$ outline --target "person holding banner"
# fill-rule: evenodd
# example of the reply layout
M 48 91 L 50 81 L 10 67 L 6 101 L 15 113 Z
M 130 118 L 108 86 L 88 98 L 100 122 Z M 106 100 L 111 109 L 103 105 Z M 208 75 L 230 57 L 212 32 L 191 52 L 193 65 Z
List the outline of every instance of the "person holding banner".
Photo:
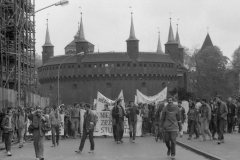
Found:
M 129 107 L 127 111 L 125 112 L 127 112 L 126 116 L 128 119 L 129 128 L 130 142 L 135 143 L 136 132 L 137 122 L 137 116 L 139 113 L 139 111 L 136 105 L 135 106 L 133 101 L 130 101 L 129 103 Z
M 90 145 L 90 149 L 89 153 L 94 153 L 95 144 L 94 143 L 93 135 L 94 129 L 96 125 L 97 121 L 97 117 L 94 113 L 94 112 L 89 109 L 91 108 L 89 104 L 85 104 L 85 107 L 86 111 L 84 115 L 83 128 L 83 135 L 81 139 L 81 144 L 80 142 L 79 150 L 75 151 L 76 153 L 80 153 L 81 155 L 85 142 L 85 141 L 88 135 L 89 135 Z
M 165 136 L 164 134 L 165 140 L 165 142 L 168 150 L 167 151 L 167 156 L 170 156 L 171 153 L 171 158 L 174 159 L 176 154 L 176 140 L 178 133 L 179 130 L 180 132 L 182 128 L 180 118 L 180 110 L 178 106 L 173 104 L 173 100 L 172 98 L 168 98 L 168 104 L 164 108 L 162 112 L 161 123 L 161 127 L 162 125 L 164 130 Z
M 123 139 L 122 141 L 124 130 L 124 118 L 126 114 L 124 109 L 121 105 L 121 101 L 123 100 L 119 99 L 116 102 L 116 108 L 115 106 L 112 112 L 113 117 L 116 121 L 116 125 L 117 129 L 116 134 L 117 140 L 117 144 L 123 143 Z

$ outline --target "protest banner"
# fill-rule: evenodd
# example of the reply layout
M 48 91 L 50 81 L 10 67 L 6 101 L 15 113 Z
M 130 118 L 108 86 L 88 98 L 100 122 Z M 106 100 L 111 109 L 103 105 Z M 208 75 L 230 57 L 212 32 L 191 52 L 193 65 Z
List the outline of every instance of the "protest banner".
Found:
M 155 103 L 155 104 L 159 102 L 164 101 L 167 97 L 167 87 L 165 88 L 160 92 L 157 94 L 153 96 L 147 96 L 142 93 L 138 90 L 136 92 L 136 98 L 135 102 L 136 101 L 135 103 L 144 103 L 148 104 Z
M 122 99 L 122 103 L 121 105 L 125 108 L 124 98 L 123 96 L 123 92 L 122 89 L 118 97 L 116 100 L 112 100 L 104 96 L 102 93 L 98 92 L 97 94 L 96 105 L 96 109 L 98 112 L 103 110 L 104 109 L 104 105 L 107 104 L 110 110 L 111 109 L 112 109 L 114 105 L 114 104 L 118 98 L 119 99 Z
M 112 112 L 108 111 L 98 111 L 100 112 L 96 112 L 96 114 L 98 117 L 98 121 L 95 128 L 94 135 L 95 136 L 101 136 L 105 135 L 109 136 L 113 136 L 112 123 L 111 117 L 110 113 Z M 129 137 L 129 127 L 127 118 L 125 118 L 124 121 L 124 137 Z M 138 116 L 137 129 L 136 129 L 137 131 L 136 136 L 141 136 L 141 133 L 142 121 L 140 116 Z

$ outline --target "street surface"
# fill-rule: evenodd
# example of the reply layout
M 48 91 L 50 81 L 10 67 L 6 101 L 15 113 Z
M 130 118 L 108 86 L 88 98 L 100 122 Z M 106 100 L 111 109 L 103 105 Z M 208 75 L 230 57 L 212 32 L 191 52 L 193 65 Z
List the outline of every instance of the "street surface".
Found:
M 124 144 L 116 144 L 112 138 L 95 138 L 95 145 L 96 149 L 94 154 L 88 154 L 89 148 L 89 141 L 87 138 L 84 149 L 82 154 L 76 154 L 75 151 L 79 148 L 80 139 L 73 139 L 61 140 L 59 146 L 55 148 L 51 147 L 51 140 L 46 140 L 44 144 L 45 148 L 45 159 L 48 160 L 109 160 L 167 160 L 166 151 L 167 151 L 164 143 L 162 142 L 155 142 L 154 137 L 146 137 L 140 138 L 137 137 L 136 143 L 130 143 L 128 138 L 124 138 Z M 34 150 L 32 142 L 25 143 L 24 148 L 20 149 L 16 146 L 13 147 L 12 152 L 12 157 L 7 157 L 5 151 L 0 151 L 0 160 L 35 160 Z M 176 160 L 204 160 L 205 158 L 183 148 L 177 145 L 177 153 Z

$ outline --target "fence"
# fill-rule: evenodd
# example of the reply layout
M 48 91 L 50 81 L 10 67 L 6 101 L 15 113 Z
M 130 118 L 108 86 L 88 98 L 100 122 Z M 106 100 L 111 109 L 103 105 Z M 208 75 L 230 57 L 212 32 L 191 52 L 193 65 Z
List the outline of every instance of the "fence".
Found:
M 18 95 L 17 91 L 9 89 L 3 88 L 0 87 L 0 110 L 5 107 L 12 106 L 12 107 L 17 106 L 17 95 Z M 49 98 L 47 97 L 42 97 L 39 95 L 31 93 L 27 93 L 24 100 L 21 103 L 21 104 L 25 104 L 29 106 L 34 106 L 38 105 L 42 107 L 45 107 L 49 105 Z

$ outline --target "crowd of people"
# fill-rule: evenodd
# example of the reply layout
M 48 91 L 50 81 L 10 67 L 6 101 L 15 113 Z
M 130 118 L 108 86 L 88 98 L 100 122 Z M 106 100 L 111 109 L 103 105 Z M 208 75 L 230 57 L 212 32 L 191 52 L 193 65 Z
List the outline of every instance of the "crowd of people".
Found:
M 117 100 L 112 109 L 110 109 L 107 103 L 102 111 L 109 111 L 111 116 L 112 128 L 114 141 L 118 144 L 123 143 L 124 123 L 125 116 L 128 120 L 129 132 L 129 140 L 131 143 L 135 143 L 136 137 L 136 130 L 139 116 L 142 120 L 142 136 L 153 135 L 155 136 L 156 141 L 163 140 L 167 147 L 167 155 L 174 158 L 176 153 L 176 138 L 184 136 L 182 127 L 186 122 L 188 125 L 186 132 L 189 135 L 188 140 L 192 140 L 192 136 L 195 134 L 195 139 L 199 139 L 202 141 L 206 141 L 208 135 L 209 140 L 217 140 L 218 145 L 224 143 L 224 132 L 233 133 L 237 125 L 239 134 L 240 132 L 240 98 L 229 98 L 225 103 L 220 95 L 215 97 L 215 98 L 209 101 L 203 99 L 189 100 L 189 110 L 182 106 L 182 102 L 178 100 L 177 104 L 173 104 L 173 98 L 168 98 L 166 102 L 162 102 L 155 104 L 140 104 L 136 105 L 132 101 L 124 107 L 121 104 L 121 99 Z M 82 153 L 87 136 L 89 137 L 90 143 L 90 149 L 89 153 L 94 153 L 95 146 L 94 141 L 94 129 L 98 120 L 96 113 L 93 110 L 97 109 L 93 105 L 82 103 L 74 103 L 74 105 L 62 105 L 58 106 L 54 105 L 50 107 L 41 108 L 39 105 L 34 108 L 20 107 L 10 107 L 0 113 L 1 130 L 2 136 L 8 156 L 12 156 L 11 149 L 12 140 L 16 140 L 19 144 L 19 148 L 23 147 L 24 142 L 27 138 L 27 132 L 29 132 L 32 136 L 36 157 L 39 160 L 44 160 L 44 151 L 43 144 L 45 137 L 48 139 L 52 139 L 52 147 L 57 147 L 59 144 L 61 128 L 63 129 L 63 138 L 67 138 L 71 137 L 75 139 L 79 136 L 81 137 L 81 141 L 77 153 Z M 45 135 L 49 132 L 51 132 L 51 137 Z

